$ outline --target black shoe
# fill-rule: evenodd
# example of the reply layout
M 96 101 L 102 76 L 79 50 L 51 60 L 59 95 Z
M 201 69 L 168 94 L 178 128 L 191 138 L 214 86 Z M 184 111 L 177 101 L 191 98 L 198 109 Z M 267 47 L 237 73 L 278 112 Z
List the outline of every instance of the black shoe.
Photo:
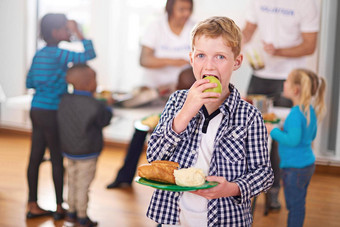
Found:
M 52 211 L 48 211 L 38 214 L 31 213 L 29 210 L 26 215 L 26 218 L 29 219 L 41 217 L 48 216 L 52 216 L 53 212 Z
M 57 220 L 55 221 L 60 220 L 61 220 L 65 218 L 65 213 L 64 212 L 62 213 L 54 212 L 53 215 L 54 220 Z
M 107 184 L 107 189 L 120 188 L 124 188 L 131 187 L 131 183 L 125 182 L 120 182 L 114 181 L 114 182 L 108 185 Z
M 79 218 L 78 221 L 78 226 L 81 227 L 94 227 L 98 225 L 98 222 L 94 221 L 93 222 L 90 218 L 86 217 L 88 218 Z

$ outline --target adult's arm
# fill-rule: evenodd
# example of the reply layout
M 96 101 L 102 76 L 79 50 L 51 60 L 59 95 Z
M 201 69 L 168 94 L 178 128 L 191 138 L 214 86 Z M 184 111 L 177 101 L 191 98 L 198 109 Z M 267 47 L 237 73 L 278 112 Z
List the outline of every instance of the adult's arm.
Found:
M 242 31 L 242 36 L 243 34 L 242 41 L 242 46 L 250 41 L 253 35 L 257 28 L 257 25 L 249 22 L 247 21 L 245 26 L 243 30 Z
M 142 46 L 142 48 L 140 58 L 140 65 L 147 68 L 160 68 L 168 66 L 182 66 L 188 64 L 190 63 L 187 60 L 183 59 L 160 58 L 157 58 L 154 53 L 155 52 L 154 49 L 150 48 L 146 46 Z
M 275 49 L 273 45 L 271 44 L 264 43 L 264 50 L 268 53 L 275 56 L 290 57 L 299 57 L 308 55 L 313 54 L 316 48 L 318 32 L 313 32 L 311 33 L 302 33 L 302 37 L 303 41 L 302 43 L 296 46 L 287 48 L 281 48 Z

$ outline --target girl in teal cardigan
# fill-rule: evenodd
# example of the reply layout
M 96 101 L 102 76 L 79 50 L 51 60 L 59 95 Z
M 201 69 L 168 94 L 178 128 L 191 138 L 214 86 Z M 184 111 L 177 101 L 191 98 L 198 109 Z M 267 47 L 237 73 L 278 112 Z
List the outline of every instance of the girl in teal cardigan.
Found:
M 317 124 L 320 120 L 325 110 L 324 95 L 325 97 L 325 80 L 319 77 L 314 73 L 308 70 L 302 69 L 296 69 L 291 72 L 284 84 L 284 89 L 283 93 L 285 97 L 292 100 L 293 106 L 284 123 L 282 130 L 270 124 L 266 124 L 268 132 L 273 139 L 279 142 L 279 148 L 281 175 L 283 181 L 286 204 L 288 211 L 288 226 L 303 226 L 305 214 L 305 200 L 308 186 L 315 168 L 315 157 L 312 148 L 312 143 L 316 136 L 317 132 Z

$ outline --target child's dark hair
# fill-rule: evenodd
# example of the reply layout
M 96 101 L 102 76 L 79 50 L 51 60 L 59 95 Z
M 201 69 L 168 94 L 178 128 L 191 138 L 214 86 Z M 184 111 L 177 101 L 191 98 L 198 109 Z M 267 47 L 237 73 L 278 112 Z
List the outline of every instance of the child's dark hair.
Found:
M 166 13 L 167 11 L 168 17 L 172 15 L 173 11 L 173 8 L 176 1 L 180 1 L 178 0 L 167 0 L 165 9 Z M 193 6 L 194 6 L 193 0 L 183 0 L 181 1 L 186 1 L 190 2 L 192 7 L 191 10 L 193 10 Z
M 40 29 L 40 34 L 41 38 L 47 42 L 51 40 L 53 40 L 52 33 L 53 29 L 58 29 L 66 25 L 67 23 L 67 19 L 65 15 L 66 14 L 60 14 L 48 13 L 50 14 L 46 14 L 41 20 Z
M 90 72 L 87 70 L 90 70 L 95 73 L 95 72 L 91 67 L 84 63 L 80 63 L 82 64 L 77 64 L 73 65 L 70 69 L 69 68 L 66 74 L 66 82 L 73 85 L 75 89 L 80 90 L 89 90 L 88 84 L 89 85 L 93 79 L 94 81 L 95 79 L 96 78 L 91 76 L 94 75 L 95 77 L 95 74 L 91 74 L 87 73 Z

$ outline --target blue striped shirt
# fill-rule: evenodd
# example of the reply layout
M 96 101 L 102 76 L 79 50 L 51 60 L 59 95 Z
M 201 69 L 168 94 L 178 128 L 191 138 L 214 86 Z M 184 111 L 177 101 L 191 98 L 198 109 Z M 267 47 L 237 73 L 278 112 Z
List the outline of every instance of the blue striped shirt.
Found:
M 66 71 L 67 71 L 69 63 L 84 63 L 88 60 L 95 58 L 96 55 L 91 40 L 82 40 L 84 48 L 84 52 L 75 52 L 59 48 L 58 46 L 47 46 L 38 51 L 33 58 L 32 64 L 28 73 L 26 81 L 26 88 L 35 88 L 35 93 L 33 97 L 31 107 L 36 108 L 52 110 L 57 110 L 60 101 L 61 95 L 67 92 L 67 84 L 65 80 Z
M 271 167 L 267 144 L 268 135 L 260 112 L 254 107 L 240 98 L 240 93 L 230 84 L 231 93 L 219 109 L 222 114 L 222 120 L 215 138 L 213 154 L 210 162 L 209 175 L 214 176 L 221 176 L 225 177 L 227 181 L 236 183 L 240 189 L 241 195 L 234 197 L 225 197 L 214 199 L 208 201 L 208 222 L 206 226 L 251 226 L 252 222 L 251 211 L 251 198 L 270 188 L 273 182 L 273 172 Z M 180 90 L 175 92 L 170 98 L 163 111 L 159 123 L 152 134 L 148 143 L 147 158 L 149 162 L 156 160 L 167 160 L 178 162 L 181 168 L 187 168 L 193 166 L 197 160 L 200 140 L 205 116 L 202 108 L 199 112 L 189 123 L 185 131 L 178 134 L 172 130 L 172 123 L 174 118 L 183 105 L 186 99 L 188 91 L 184 90 Z M 157 222 L 165 224 L 178 224 L 179 220 L 179 200 L 182 194 L 169 191 L 155 190 L 148 209 L 147 216 Z

